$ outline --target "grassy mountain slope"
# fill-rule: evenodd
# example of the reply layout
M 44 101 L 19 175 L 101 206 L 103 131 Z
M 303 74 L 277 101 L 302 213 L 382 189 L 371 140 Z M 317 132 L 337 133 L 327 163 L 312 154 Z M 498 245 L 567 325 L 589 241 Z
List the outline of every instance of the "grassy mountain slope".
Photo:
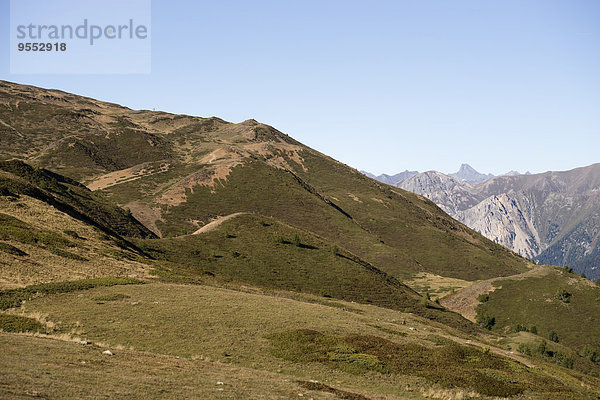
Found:
M 528 277 L 523 279 L 513 280 L 502 279 L 494 282 L 495 289 L 489 295 L 489 300 L 479 305 L 477 309 L 479 315 L 486 314 L 495 318 L 494 330 L 500 332 L 510 329 L 514 331 L 518 324 L 528 328 L 535 325 L 540 336 L 548 339 L 550 332 L 556 331 L 560 343 L 581 351 L 587 345 L 600 348 L 600 340 L 597 333 L 600 329 L 600 293 L 596 285 L 574 273 L 568 273 L 563 268 L 546 267 L 542 275 Z
M 123 241 L 120 237 L 110 236 L 93 226 L 71 217 L 44 202 L 26 195 L 16 196 L 0 196 L 0 288 L 18 287 L 38 283 L 107 276 L 123 276 L 130 275 L 143 276 L 147 274 L 148 266 L 140 262 L 139 250 Z
M 23 162 L 14 160 L 12 161 L 0 161 L 0 192 L 3 196 L 18 195 L 26 195 L 39 200 L 81 221 L 92 225 L 109 234 L 116 236 L 138 237 L 142 238 L 156 236 L 125 211 L 114 205 L 106 203 L 101 196 L 92 192 L 78 182 L 47 170 L 34 168 Z
M 427 200 L 365 178 L 355 170 L 333 160 L 301 144 L 273 128 L 251 120 L 236 125 L 216 118 L 201 118 L 146 111 L 137 111 L 61 92 L 5 83 L 0 84 L 0 119 L 5 123 L 2 128 L 16 140 L 10 148 L 0 146 L 0 158 L 24 157 L 31 162 L 84 181 L 88 187 L 101 191 L 123 206 L 128 207 L 136 218 L 160 236 L 177 236 L 191 233 L 216 217 L 238 212 L 250 212 L 273 217 L 304 230 L 311 231 L 344 248 L 398 278 L 406 278 L 423 271 L 451 277 L 472 280 L 509 275 L 524 271 L 526 262 L 453 220 Z
M 593 398 L 600 396 L 599 368 L 590 356 L 574 358 L 574 365 L 556 363 L 555 358 L 510 352 L 521 338 L 501 329 L 514 310 L 493 298 L 506 290 L 523 304 L 530 287 L 511 287 L 510 275 L 532 271 L 524 260 L 455 221 L 425 198 L 370 180 L 349 167 L 304 146 L 275 129 L 252 120 L 235 125 L 216 118 L 203 118 L 139 111 L 59 92 L 0 82 L 0 128 L 15 144 L 0 146 L 0 246 L 0 283 L 3 288 L 81 278 L 138 275 L 146 283 L 110 286 L 73 282 L 28 288 L 26 303 L 10 302 L 15 291 L 0 291 L 0 301 L 12 308 L 0 311 L 0 329 L 46 333 L 56 340 L 0 333 L 0 347 L 7 360 L 0 367 L 0 393 L 19 398 L 33 392 L 46 397 L 81 397 L 83 392 L 96 393 L 90 382 L 109 383 L 114 397 L 127 396 L 134 388 L 148 397 L 176 398 L 185 393 L 211 398 L 294 397 L 369 399 L 378 398 L 481 398 L 504 397 L 558 399 Z M 485 304 L 498 320 L 491 333 L 417 294 L 403 282 L 415 282 L 423 292 L 435 287 L 438 295 L 480 279 L 500 277 L 503 284 Z M 567 310 L 574 315 L 594 315 L 597 287 L 581 288 L 576 283 Z M 590 329 L 588 343 L 560 330 L 561 343 L 548 346 L 549 351 L 574 356 L 598 336 Z M 537 301 L 529 317 L 563 318 L 563 308 Z M 27 362 L 40 366 L 43 376 L 31 374 L 10 346 L 22 346 Z M 73 178 L 15 161 L 12 156 L 56 170 Z M 54 362 L 35 346 L 56 351 Z M 148 375 L 157 377 L 155 389 L 147 384 Z M 94 343 L 73 348 L 80 339 Z M 132 215 L 114 205 L 113 201 L 129 208 Z M 64 371 L 78 371 L 71 380 Z M 558 283 L 571 284 L 566 274 Z M 89 190 L 72 179 L 84 180 Z M 108 347 L 115 355 L 101 355 Z
M 292 377 L 296 380 L 317 382 L 369 398 L 423 398 L 435 395 L 453 398 L 521 395 L 525 398 L 565 399 L 572 398 L 590 398 L 595 395 L 596 379 L 535 359 L 535 368 L 526 367 L 531 361 L 528 357 L 509 353 L 490 343 L 475 338 L 467 345 L 458 332 L 442 325 L 436 325 L 419 317 L 373 306 L 342 302 L 316 303 L 198 285 L 154 284 L 105 287 L 67 294 L 43 297 L 26 303 L 24 312 L 42 313 L 45 322 L 53 322 L 54 334 L 71 335 L 99 344 L 115 353 L 114 360 L 129 359 L 136 350 L 190 359 L 210 360 L 214 367 L 205 362 L 207 372 L 216 370 L 224 364 Z M 219 380 L 234 389 L 229 376 Z M 200 383 L 203 391 L 214 384 Z M 257 383 L 249 382 L 251 391 Z
M 374 305 L 417 314 L 434 321 L 441 322 L 468 332 L 477 332 L 471 324 L 457 314 L 445 310 L 437 304 L 430 302 L 396 279 L 344 249 L 340 248 L 313 234 L 283 224 L 273 219 L 249 214 L 227 220 L 217 228 L 205 233 L 170 239 L 136 241 L 139 247 L 156 259 L 159 265 L 157 274 L 163 278 L 179 281 L 184 277 L 189 281 L 201 280 L 207 274 L 235 284 L 247 284 L 258 287 L 277 290 L 285 290 Z

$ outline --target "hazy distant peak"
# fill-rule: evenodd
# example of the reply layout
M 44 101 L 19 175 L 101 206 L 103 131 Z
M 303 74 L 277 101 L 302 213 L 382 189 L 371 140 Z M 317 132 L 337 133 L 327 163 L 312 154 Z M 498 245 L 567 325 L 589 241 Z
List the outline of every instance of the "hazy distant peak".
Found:
M 451 176 L 458 179 L 468 183 L 474 184 L 483 182 L 494 177 L 494 174 L 484 174 L 477 171 L 467 163 L 463 163 L 460 168 L 456 173 L 448 174 Z
M 367 171 L 359 171 L 367 176 L 371 178 L 379 181 L 383 183 L 395 186 L 402 181 L 411 177 L 419 173 L 418 171 L 412 171 L 407 170 L 393 175 L 383 174 L 377 176 Z

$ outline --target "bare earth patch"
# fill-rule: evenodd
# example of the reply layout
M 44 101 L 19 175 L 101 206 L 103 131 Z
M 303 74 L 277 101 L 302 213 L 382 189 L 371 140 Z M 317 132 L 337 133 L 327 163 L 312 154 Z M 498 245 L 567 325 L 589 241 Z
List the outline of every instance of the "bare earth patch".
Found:
M 238 212 L 238 213 L 231 214 L 226 216 L 219 216 L 214 220 L 192 233 L 194 235 L 195 235 L 208 232 L 213 230 L 220 226 L 223 223 L 228 220 L 233 218 L 247 213 L 242 212 Z

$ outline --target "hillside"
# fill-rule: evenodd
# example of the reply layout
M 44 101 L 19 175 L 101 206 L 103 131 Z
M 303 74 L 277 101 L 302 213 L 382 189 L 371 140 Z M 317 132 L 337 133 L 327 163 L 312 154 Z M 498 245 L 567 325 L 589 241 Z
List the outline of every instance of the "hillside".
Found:
M 4 132 L 15 139 L 11 146 L 0 145 L 0 158 L 19 156 L 34 164 L 77 179 L 131 211 L 132 215 L 159 236 L 173 237 L 192 233 L 218 216 L 247 212 L 273 217 L 283 222 L 319 235 L 356 255 L 399 279 L 404 279 L 423 271 L 439 275 L 471 280 L 522 272 L 526 266 L 524 261 L 448 217 L 432 203 L 418 196 L 374 182 L 355 170 L 303 145 L 272 127 L 250 120 L 235 125 L 216 118 L 203 118 L 146 111 L 133 111 L 123 107 L 65 93 L 2 82 L 0 86 L 1 107 L 0 120 L 5 122 Z
M 537 174 L 499 176 L 482 183 L 473 186 L 437 172 L 429 172 L 416 175 L 400 183 L 401 187 L 429 198 L 460 221 L 491 239 L 529 258 L 535 259 L 542 263 L 558 265 L 568 265 L 592 279 L 600 277 L 600 172 L 600 163 L 568 171 Z
M 595 301 L 600 295 L 597 287 L 574 274 L 532 264 L 456 221 L 424 197 L 381 184 L 266 125 L 251 120 L 236 124 L 220 120 L 129 109 L 57 91 L 4 83 L 0 84 L 2 135 L 14 135 L 14 147 L 0 140 L 0 308 L 0 348 L 4 355 L 0 368 L 0 398 L 90 398 L 253 398 L 374 399 L 591 399 L 600 396 L 600 358 L 592 355 L 599 343 Z M 529 285 L 567 290 L 572 301 L 565 307 L 545 300 L 546 293 L 530 291 Z M 558 332 L 560 343 L 551 342 L 542 355 L 531 351 L 551 328 Z M 515 330 L 513 315 L 539 327 L 539 335 Z M 588 318 L 578 337 L 577 314 Z M 478 304 L 482 285 L 489 301 Z M 565 324 L 547 325 L 547 321 L 564 317 Z M 535 307 L 524 306 L 535 293 Z M 522 314 L 509 306 L 512 297 Z

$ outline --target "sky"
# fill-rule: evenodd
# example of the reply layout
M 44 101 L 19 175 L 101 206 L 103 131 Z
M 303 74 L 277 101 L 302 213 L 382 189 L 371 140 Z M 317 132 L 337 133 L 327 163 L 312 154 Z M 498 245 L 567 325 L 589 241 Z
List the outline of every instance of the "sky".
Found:
M 0 0 L 0 79 L 67 91 L 140 109 L 153 109 L 206 117 L 217 116 L 236 123 L 252 118 L 273 126 L 309 146 L 360 170 L 391 174 L 406 170 L 454 172 L 465 162 L 481 172 L 499 174 L 512 170 L 538 172 L 550 170 L 565 170 L 600 162 L 600 1 L 592 0 L 438 0 L 354 1 L 348 0 L 206 1 L 152 0 L 151 27 L 151 72 L 147 74 L 10 74 L 10 1 Z M 53 12 L 59 17 L 64 11 L 57 7 Z

